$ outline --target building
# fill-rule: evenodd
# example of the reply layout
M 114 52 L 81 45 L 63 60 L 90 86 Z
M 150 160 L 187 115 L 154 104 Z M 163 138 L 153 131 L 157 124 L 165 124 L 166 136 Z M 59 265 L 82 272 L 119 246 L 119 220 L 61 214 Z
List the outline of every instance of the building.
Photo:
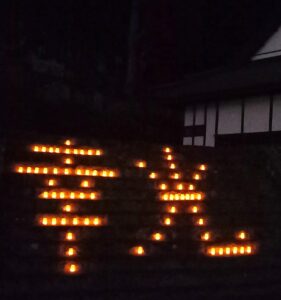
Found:
M 152 92 L 153 96 L 163 103 L 171 103 L 185 111 L 184 120 L 183 145 L 190 146 L 212 147 L 224 143 L 240 143 L 273 142 L 281 141 L 281 27 L 263 41 L 259 41 L 259 47 L 251 59 L 245 62 L 224 68 L 209 71 L 193 75 L 184 81 L 154 88 Z

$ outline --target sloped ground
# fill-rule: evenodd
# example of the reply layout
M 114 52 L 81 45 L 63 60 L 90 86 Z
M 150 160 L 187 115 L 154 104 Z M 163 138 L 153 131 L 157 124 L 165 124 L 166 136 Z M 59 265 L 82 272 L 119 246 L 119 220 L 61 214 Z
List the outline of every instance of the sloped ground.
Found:
M 34 226 L 35 215 L 42 212 L 57 213 L 57 202 L 47 204 L 33 192 L 43 187 L 41 177 L 32 176 L 26 179 L 22 176 L 11 172 L 11 167 L 15 162 L 30 161 L 35 162 L 35 157 L 25 150 L 30 141 L 8 141 L 4 146 L 2 177 L 2 225 L 5 242 L 3 246 L 5 275 L 3 292 L 3 298 L 51 299 L 94 299 L 183 299 L 187 297 L 191 299 L 213 298 L 218 299 L 249 297 L 261 298 L 278 294 L 280 289 L 280 263 L 279 252 L 281 240 L 280 229 L 280 202 L 281 149 L 277 147 L 253 147 L 221 148 L 209 150 L 178 148 L 173 148 L 185 177 L 186 181 L 194 184 L 208 196 L 202 203 L 210 223 L 207 228 L 217 235 L 217 242 L 231 241 L 235 232 L 241 229 L 249 231 L 253 240 L 260 244 L 258 254 L 244 257 L 205 257 L 200 250 L 203 244 L 197 237 L 201 229 L 196 228 L 192 222 L 193 215 L 181 213 L 175 216 L 176 226 L 169 228 L 161 226 L 159 222 L 167 213 L 162 210 L 163 203 L 155 201 L 159 192 L 148 176 L 152 169 L 162 174 L 168 174 L 160 145 L 148 145 L 144 143 L 131 143 L 126 145 L 116 142 L 103 142 L 102 147 L 107 155 L 98 159 L 98 165 L 120 169 L 124 177 L 112 179 L 111 183 L 102 178 L 95 178 L 95 187 L 103 191 L 104 200 L 84 207 L 88 213 L 108 213 L 111 219 L 111 226 L 94 230 L 82 244 L 84 253 L 80 258 L 87 270 L 76 277 L 67 276 L 55 268 L 64 261 L 58 254 L 59 241 L 56 237 L 59 229 Z M 201 162 L 207 163 L 209 167 L 206 179 L 199 182 L 193 180 L 191 176 Z M 152 230 L 160 230 L 167 234 L 168 239 L 161 245 L 151 242 L 148 237 Z M 148 255 L 140 257 L 129 255 L 130 246 L 142 244 Z M 144 159 L 150 168 L 138 169 L 133 164 L 136 159 Z M 47 160 L 50 163 L 59 162 L 50 155 Z M 46 161 L 37 156 L 36 161 Z M 169 185 L 173 181 L 165 179 Z M 93 147 L 99 143 L 92 142 Z

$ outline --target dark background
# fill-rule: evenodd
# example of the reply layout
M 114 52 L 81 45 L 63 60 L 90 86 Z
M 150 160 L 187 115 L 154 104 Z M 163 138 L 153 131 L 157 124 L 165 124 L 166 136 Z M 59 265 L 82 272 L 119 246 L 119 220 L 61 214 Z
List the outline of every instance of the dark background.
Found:
M 281 13 L 279 1 L 256 1 L 252 0 L 236 1 L 200 0 L 196 1 L 170 0 L 119 0 L 102 0 L 20 1 L 13 0 L 1 2 L 1 19 L 0 46 L 1 71 L 0 78 L 3 85 L 1 96 L 1 133 L 26 132 L 74 135 L 88 135 L 99 138 L 142 139 L 163 142 L 180 142 L 182 126 L 182 112 L 172 105 L 168 107 L 156 102 L 148 96 L 142 98 L 142 93 L 157 85 L 183 80 L 193 73 L 235 64 L 242 64 L 248 60 L 280 25 Z

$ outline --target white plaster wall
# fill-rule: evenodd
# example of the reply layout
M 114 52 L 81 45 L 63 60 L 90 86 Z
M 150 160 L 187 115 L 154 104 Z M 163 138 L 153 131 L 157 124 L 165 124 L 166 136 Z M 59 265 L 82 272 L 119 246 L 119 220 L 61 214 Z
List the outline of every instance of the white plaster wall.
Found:
M 272 129 L 273 131 L 277 131 L 281 130 L 281 95 L 275 95 L 273 98 L 272 118 Z
M 262 97 L 256 97 L 245 101 L 244 120 L 244 132 L 247 133 L 261 132 L 265 132 L 269 130 L 269 115 L 270 105 L 269 96 L 266 96 Z
M 194 139 L 194 145 L 199 146 L 203 146 L 204 142 L 204 137 L 202 136 L 195 136 Z
M 206 126 L 206 146 L 214 147 L 215 145 L 215 134 L 216 116 L 216 107 L 215 103 L 209 103 L 207 107 Z
M 184 126 L 189 126 L 193 125 L 193 108 L 192 106 L 188 106 L 187 108 L 186 106 L 185 115 L 184 122 Z
M 267 58 L 281 55 L 281 25 L 276 32 L 269 38 L 263 46 L 256 54 L 252 59 L 253 60 L 255 60 Z M 266 52 L 271 52 L 274 51 L 276 51 L 272 53 L 268 53 Z
M 186 106 L 184 121 L 184 126 L 192 126 L 193 124 L 193 117 L 194 111 L 193 113 L 193 108 L 192 106 L 188 106 L 187 108 Z M 192 145 L 192 137 L 183 137 L 183 145 Z
M 195 123 L 195 125 L 204 125 L 204 105 L 197 105 L 196 108 Z
M 183 145 L 192 145 L 192 137 L 184 137 L 183 140 Z
M 218 130 L 218 134 L 230 134 L 241 133 L 241 128 L 242 108 L 242 104 L 241 100 L 237 99 L 232 101 L 220 103 L 219 108 L 219 117 Z

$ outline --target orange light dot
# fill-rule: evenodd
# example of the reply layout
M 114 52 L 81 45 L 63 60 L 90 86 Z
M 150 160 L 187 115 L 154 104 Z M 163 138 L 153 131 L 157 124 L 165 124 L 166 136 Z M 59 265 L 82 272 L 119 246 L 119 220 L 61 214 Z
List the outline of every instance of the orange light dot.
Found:
M 152 171 L 149 175 L 149 178 L 152 179 L 156 179 L 157 177 L 157 173 L 153 172 Z
M 244 231 L 239 231 L 238 233 L 237 231 L 236 237 L 237 239 L 244 240 L 248 238 L 248 234 Z
M 67 232 L 65 238 L 66 240 L 71 241 L 75 240 L 75 236 L 73 232 Z
M 90 219 L 89 218 L 85 218 L 84 221 L 84 225 L 90 225 Z
M 252 252 L 252 247 L 251 246 L 247 246 L 246 248 L 246 252 L 249 254 L 253 253 Z
M 172 219 L 170 217 L 166 217 L 165 219 L 164 217 L 164 225 L 170 226 L 172 223 Z
M 52 179 L 50 179 L 47 181 L 47 185 L 50 186 L 55 186 L 56 184 L 56 180 Z
M 166 185 L 168 184 L 162 183 L 161 183 L 159 187 L 161 190 L 166 190 L 168 186 Z
M 213 257 L 216 253 L 216 249 L 215 248 L 211 248 L 210 251 L 210 253 Z
M 196 180 L 200 180 L 201 178 L 200 174 L 197 174 L 197 173 L 193 175 L 193 179 Z
M 73 159 L 71 158 L 65 158 L 64 161 L 65 164 L 73 164 Z
M 65 266 L 64 271 L 65 269 L 65 273 L 72 274 L 78 273 L 80 269 L 80 266 L 78 264 L 74 263 L 67 263 Z
M 197 225 L 201 226 L 205 225 L 205 220 L 203 218 L 199 218 L 196 222 Z
M 189 190 L 194 190 L 195 189 L 194 185 L 190 184 L 188 187 Z
M 44 225 L 48 225 L 48 218 L 44 217 L 43 216 L 41 223 Z
M 69 146 L 73 143 L 70 142 L 72 141 L 68 139 L 69 140 L 65 140 L 64 144 L 68 146 Z
M 210 239 L 210 233 L 208 232 L 206 232 L 201 235 L 201 240 L 205 241 L 209 241 Z
M 207 166 L 203 164 L 202 164 L 199 166 L 199 170 L 204 171 L 207 169 Z
M 143 246 L 135 246 L 137 247 L 133 247 L 130 252 L 132 252 L 130 253 L 137 256 L 141 256 L 145 255 L 145 250 Z
M 66 206 L 65 204 L 62 208 L 63 211 L 68 212 L 72 212 L 73 210 L 73 209 L 72 205 L 68 204 Z
M 167 155 L 166 158 L 166 160 L 173 160 L 175 158 L 171 155 Z
M 198 206 L 192 206 L 191 208 L 191 212 L 194 213 L 198 213 L 199 209 L 198 210 Z
M 171 169 L 176 169 L 176 164 L 172 163 L 169 165 L 170 170 Z
M 169 207 L 168 208 L 168 212 L 171 213 L 177 213 L 177 209 L 176 206 L 171 206 Z
M 159 241 L 165 240 L 164 239 L 164 235 L 158 232 L 153 234 L 152 235 L 152 240 Z
M 23 173 L 24 172 L 24 168 L 21 166 L 20 166 L 16 168 L 16 171 L 19 173 Z
M 66 256 L 71 257 L 76 255 L 77 253 L 75 248 L 71 247 L 69 249 L 68 247 L 65 253 Z
M 99 226 L 101 222 L 100 218 L 94 218 L 93 223 L 93 224 L 97 226 L 98 224 Z
M 169 147 L 166 147 L 162 150 L 167 153 L 171 153 L 172 151 L 173 150 Z
M 79 221 L 78 218 L 73 218 L 72 222 L 74 226 L 75 225 L 78 225 Z
M 135 165 L 137 166 L 135 167 L 144 168 L 146 167 L 146 162 L 144 161 L 137 161 Z
M 101 150 L 96 150 L 96 153 L 94 153 L 98 156 L 100 156 L 102 154 Z
M 83 180 L 80 185 L 82 187 L 86 188 L 90 187 L 90 182 L 87 180 Z
M 177 184 L 176 187 L 177 190 L 183 190 L 184 189 L 184 185 L 182 184 Z

